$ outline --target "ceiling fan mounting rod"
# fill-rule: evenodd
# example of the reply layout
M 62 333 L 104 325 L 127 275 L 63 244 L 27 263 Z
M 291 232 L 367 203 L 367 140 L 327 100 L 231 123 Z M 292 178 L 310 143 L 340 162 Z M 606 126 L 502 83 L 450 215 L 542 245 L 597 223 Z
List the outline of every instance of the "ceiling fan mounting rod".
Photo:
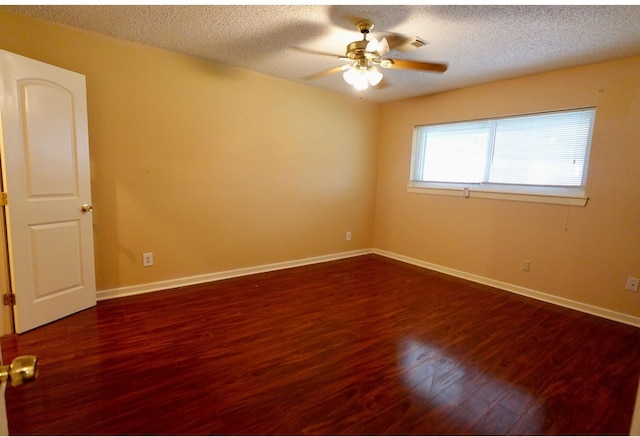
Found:
M 366 34 L 370 33 L 370 31 L 374 28 L 374 24 L 372 21 L 368 20 L 362 20 L 357 23 L 357 27 L 358 29 L 365 37 L 366 39 Z

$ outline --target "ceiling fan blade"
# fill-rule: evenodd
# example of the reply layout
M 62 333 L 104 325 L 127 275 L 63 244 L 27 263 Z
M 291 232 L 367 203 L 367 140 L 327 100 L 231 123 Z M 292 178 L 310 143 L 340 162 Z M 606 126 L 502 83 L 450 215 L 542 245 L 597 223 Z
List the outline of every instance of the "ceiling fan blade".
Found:
M 380 65 L 385 68 L 398 69 L 406 69 L 426 71 L 441 72 L 445 72 L 448 67 L 446 64 L 432 63 L 428 63 L 408 60 L 390 59 L 386 58 Z M 386 61 L 392 61 L 390 62 L 384 62 Z
M 352 65 L 348 64 L 347 65 L 339 66 L 331 68 L 327 70 L 326 70 L 303 77 L 304 80 L 311 80 L 337 73 L 341 72 L 347 69 Z
M 326 56 L 342 60 L 349 60 L 351 59 L 347 58 L 343 55 L 334 54 L 330 53 L 312 50 L 300 47 L 295 46 L 291 46 L 288 48 L 298 51 L 309 54 Z
M 390 49 L 391 50 L 396 49 L 394 48 L 404 45 L 408 40 L 409 42 L 410 38 L 404 35 L 397 34 L 393 33 L 387 33 L 385 37 L 385 38 Z

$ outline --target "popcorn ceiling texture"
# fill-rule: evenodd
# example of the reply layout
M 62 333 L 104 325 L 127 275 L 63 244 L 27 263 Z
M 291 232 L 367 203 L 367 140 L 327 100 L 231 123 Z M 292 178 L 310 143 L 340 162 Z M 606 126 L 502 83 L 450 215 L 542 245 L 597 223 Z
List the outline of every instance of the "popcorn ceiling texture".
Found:
M 449 70 L 443 74 L 398 70 L 384 70 L 386 87 L 366 90 L 363 98 L 373 101 L 390 101 L 545 71 L 632 56 L 640 54 L 640 5 L 613 6 L 601 5 L 516 5 L 390 6 L 270 5 L 160 6 L 2 6 L 7 10 L 65 24 L 95 32 L 243 68 L 341 93 L 357 95 L 337 74 L 305 82 L 303 77 L 343 64 L 336 57 L 343 55 L 347 43 L 362 38 L 354 24 L 363 18 L 375 21 L 372 37 L 417 36 L 430 43 L 423 48 L 406 53 L 392 52 L 387 56 L 426 62 L 440 62 L 449 64 Z M 296 48 L 335 54 L 335 58 L 305 52 Z

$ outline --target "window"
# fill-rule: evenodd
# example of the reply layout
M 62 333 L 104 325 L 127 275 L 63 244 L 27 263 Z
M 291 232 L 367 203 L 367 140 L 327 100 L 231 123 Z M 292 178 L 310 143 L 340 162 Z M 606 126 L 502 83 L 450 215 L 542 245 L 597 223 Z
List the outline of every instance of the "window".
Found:
M 410 191 L 425 191 L 437 194 L 463 194 L 467 196 L 508 198 L 517 200 L 536 201 L 582 205 L 586 204 L 585 189 L 591 140 L 595 115 L 595 107 L 575 110 L 435 125 L 417 126 L 414 131 L 414 137 Z

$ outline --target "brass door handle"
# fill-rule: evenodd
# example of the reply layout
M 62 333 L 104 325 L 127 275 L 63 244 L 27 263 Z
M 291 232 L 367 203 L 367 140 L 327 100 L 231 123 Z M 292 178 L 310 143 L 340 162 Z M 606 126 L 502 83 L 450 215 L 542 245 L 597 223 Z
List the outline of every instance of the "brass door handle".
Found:
M 13 386 L 17 386 L 30 381 L 36 379 L 38 374 L 38 364 L 37 357 L 33 355 L 29 355 L 23 356 L 16 357 L 10 365 L 0 366 L 0 382 L 5 382 L 10 381 Z
M 83 214 L 89 212 L 93 211 L 93 207 L 91 205 L 85 204 L 81 206 L 81 211 Z

